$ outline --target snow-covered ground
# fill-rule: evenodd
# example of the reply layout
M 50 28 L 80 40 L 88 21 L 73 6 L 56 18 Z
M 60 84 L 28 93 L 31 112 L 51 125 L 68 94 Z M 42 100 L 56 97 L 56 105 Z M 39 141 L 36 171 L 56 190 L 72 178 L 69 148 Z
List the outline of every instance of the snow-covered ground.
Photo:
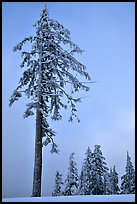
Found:
M 93 195 L 81 196 L 64 196 L 46 197 L 32 197 L 14 198 L 4 198 L 3 197 L 2 202 L 135 202 L 135 195 L 133 194 L 128 194 L 126 195 Z

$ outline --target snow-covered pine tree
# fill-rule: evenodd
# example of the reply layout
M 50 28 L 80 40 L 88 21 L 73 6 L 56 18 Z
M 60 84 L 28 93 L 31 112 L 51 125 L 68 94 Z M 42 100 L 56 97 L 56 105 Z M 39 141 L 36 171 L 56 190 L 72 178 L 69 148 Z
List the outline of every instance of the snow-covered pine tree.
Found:
M 111 178 L 113 189 L 113 193 L 111 194 L 119 194 L 120 189 L 118 184 L 119 180 L 118 173 L 117 173 L 115 165 L 114 164 L 113 170 L 111 174 Z
M 110 174 L 107 170 L 103 175 L 103 179 L 104 187 L 103 194 L 106 195 L 113 194 L 113 188 L 111 179 L 111 175 L 112 169 L 110 169 Z
M 83 163 L 81 173 L 79 177 L 79 194 L 82 195 L 89 195 L 93 193 L 91 193 L 92 183 L 92 158 L 93 160 L 92 152 L 89 147 L 88 148 L 85 154 L 86 156 Z
M 73 195 L 77 195 L 78 193 L 78 171 L 76 166 L 76 162 L 74 160 L 74 154 L 73 152 L 70 156 L 69 161 L 69 165 L 68 170 L 67 177 L 65 181 L 65 186 L 64 195 L 66 196 Z
M 80 195 L 84 195 L 84 186 L 85 182 L 84 175 L 84 167 L 83 165 L 81 171 L 78 181 L 78 194 Z
M 26 110 L 24 114 L 24 118 L 34 115 L 36 110 L 36 126 L 35 149 L 34 171 L 33 182 L 33 187 L 32 196 L 39 197 L 41 196 L 41 186 L 42 164 L 42 146 L 51 143 L 51 153 L 55 152 L 58 153 L 57 145 L 55 144 L 54 139 L 55 133 L 49 125 L 48 118 L 50 118 L 55 121 L 62 119 L 60 112 L 61 108 L 67 109 L 69 105 L 71 112 L 70 116 L 69 121 L 72 121 L 75 116 L 78 120 L 76 113 L 76 103 L 81 101 L 80 98 L 75 98 L 72 94 L 81 90 L 89 91 L 89 87 L 84 85 L 84 83 L 79 81 L 78 78 L 79 75 L 84 76 L 88 80 L 90 80 L 90 77 L 86 70 L 86 67 L 76 59 L 75 60 L 74 53 L 82 53 L 82 51 L 76 44 L 72 42 L 70 37 L 70 33 L 65 27 L 55 20 L 49 18 L 49 14 L 45 5 L 41 13 L 40 19 L 36 22 L 34 26 L 36 30 L 36 34 L 33 36 L 26 37 L 13 48 L 13 51 L 19 51 L 23 49 L 23 45 L 28 42 L 32 43 L 32 47 L 30 51 L 22 51 L 21 56 L 23 60 L 20 66 L 22 68 L 27 68 L 20 79 L 18 87 L 14 91 L 10 98 L 9 105 L 10 106 L 16 101 L 21 98 L 23 93 L 31 100 L 26 106 Z M 68 93 L 68 86 L 70 86 L 72 92 Z M 64 103 L 64 98 L 67 100 Z M 68 46 L 70 49 L 68 52 Z
M 93 153 L 92 168 L 92 174 L 91 172 L 92 178 L 92 191 L 91 191 L 93 195 L 103 195 L 104 193 L 104 184 L 103 180 L 104 174 L 107 170 L 108 172 L 108 167 L 106 166 L 106 162 L 104 162 L 105 158 L 102 155 L 102 151 L 100 150 L 101 146 L 100 145 L 96 145 L 95 144 Z
M 52 193 L 52 196 L 59 196 L 63 195 L 62 186 L 63 183 L 62 178 L 62 174 L 59 173 L 59 171 L 57 171 L 55 177 L 55 184 L 54 189 Z
M 135 194 L 135 173 L 131 159 L 128 153 L 128 150 L 127 153 L 127 161 L 125 169 L 126 174 L 121 177 L 121 194 Z
M 110 169 L 110 173 L 108 173 L 108 170 L 104 175 L 104 194 L 119 194 L 119 189 L 120 191 L 118 184 L 119 179 L 118 178 L 118 174 L 114 165 L 113 169 L 113 171 L 111 167 Z

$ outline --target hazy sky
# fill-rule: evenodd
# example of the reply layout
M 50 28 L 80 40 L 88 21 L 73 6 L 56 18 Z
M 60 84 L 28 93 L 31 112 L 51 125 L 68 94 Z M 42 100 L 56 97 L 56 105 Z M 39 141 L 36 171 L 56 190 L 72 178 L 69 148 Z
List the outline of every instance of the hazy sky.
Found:
M 56 170 L 63 174 L 63 180 L 65 180 L 68 166 L 69 155 L 74 152 L 79 174 L 88 146 L 93 150 L 95 144 L 100 144 L 103 155 L 109 168 L 115 165 L 120 178 L 125 173 L 126 157 L 127 149 L 134 165 L 135 153 L 135 99 L 134 95 L 135 87 L 135 79 L 134 75 L 135 71 L 135 41 L 134 37 L 135 29 L 134 14 L 135 3 L 123 2 L 102 2 L 46 2 L 50 17 L 58 21 L 68 29 L 70 30 L 72 42 L 73 41 L 86 51 L 80 56 L 76 56 L 79 61 L 86 65 L 88 71 L 94 81 L 98 82 L 90 85 L 90 92 L 82 94 L 82 96 L 87 96 L 78 106 L 78 115 L 81 120 L 79 124 L 75 119 L 73 123 L 68 123 L 69 111 L 63 111 L 63 120 L 59 122 L 52 122 L 51 126 L 57 133 L 55 141 L 59 146 L 60 154 L 58 155 L 50 153 L 50 145 L 43 148 L 43 171 L 42 196 L 50 195 L 53 189 Z M 34 116 L 27 119 L 23 119 L 23 114 L 25 110 L 26 98 L 22 98 L 10 108 L 8 106 L 10 96 L 18 84 L 22 71 L 19 66 L 21 62 L 20 52 L 13 53 L 12 47 L 25 37 L 34 34 L 35 30 L 33 24 L 38 20 L 44 4 L 43 2 L 6 2 L 2 4 L 2 71 L 2 121 L 2 151 L 3 155 L 2 160 L 2 177 L 3 197 L 25 197 L 31 195 L 34 157 L 35 121 Z

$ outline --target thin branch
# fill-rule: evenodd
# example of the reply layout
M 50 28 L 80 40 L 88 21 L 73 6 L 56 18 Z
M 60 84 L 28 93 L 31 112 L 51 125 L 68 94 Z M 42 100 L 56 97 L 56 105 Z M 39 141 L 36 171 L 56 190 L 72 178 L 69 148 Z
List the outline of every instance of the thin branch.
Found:
M 58 80 L 53 82 L 65 82 L 73 84 L 73 82 L 66 80 Z M 78 83 L 82 83 L 80 84 L 87 83 L 97 83 L 98 81 L 87 82 L 75 81 Z M 54 80 L 50 80 L 45 83 L 41 82 L 43 83 L 40 85 L 49 84 L 47 83 L 52 83 L 53 81 Z

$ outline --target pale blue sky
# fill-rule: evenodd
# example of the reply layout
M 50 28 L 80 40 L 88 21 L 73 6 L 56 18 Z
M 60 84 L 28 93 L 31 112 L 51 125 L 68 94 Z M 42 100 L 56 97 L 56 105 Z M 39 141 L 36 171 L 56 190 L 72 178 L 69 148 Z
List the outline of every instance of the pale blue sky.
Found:
M 81 120 L 81 124 L 75 121 L 71 124 L 67 122 L 69 115 L 69 111 L 63 112 L 63 121 L 50 124 L 57 133 L 55 140 L 59 146 L 60 154 L 56 155 L 49 152 L 50 146 L 43 149 L 43 185 L 42 196 L 50 195 L 53 189 L 55 173 L 58 169 L 63 175 L 63 179 L 65 179 L 68 166 L 68 160 L 71 153 L 75 151 L 75 159 L 79 172 L 88 146 L 93 150 L 95 144 L 100 144 L 100 146 L 109 168 L 115 165 L 120 177 L 125 173 L 126 157 L 126 151 L 128 150 L 134 165 L 135 153 L 135 126 L 134 122 L 135 102 L 135 98 L 134 94 L 135 88 L 135 25 L 134 16 L 135 4 L 127 2 L 102 2 L 46 2 L 50 17 L 58 21 L 71 31 L 71 39 L 85 51 L 81 56 L 76 56 L 82 63 L 86 65 L 88 71 L 94 81 L 98 82 L 90 85 L 91 89 L 89 93 L 84 93 L 84 96 L 89 95 L 78 106 L 78 115 Z M 3 187 L 3 197 L 16 197 L 31 196 L 34 155 L 35 117 L 23 119 L 23 114 L 25 110 L 26 98 L 21 99 L 10 108 L 8 106 L 10 96 L 18 84 L 22 71 L 19 65 L 21 62 L 20 52 L 12 52 L 12 47 L 25 37 L 33 35 L 35 31 L 32 25 L 38 20 L 44 4 L 43 2 L 6 2 L 2 4 L 2 88 L 2 130 L 3 138 L 2 142 L 3 152 L 3 179 L 2 183 Z

